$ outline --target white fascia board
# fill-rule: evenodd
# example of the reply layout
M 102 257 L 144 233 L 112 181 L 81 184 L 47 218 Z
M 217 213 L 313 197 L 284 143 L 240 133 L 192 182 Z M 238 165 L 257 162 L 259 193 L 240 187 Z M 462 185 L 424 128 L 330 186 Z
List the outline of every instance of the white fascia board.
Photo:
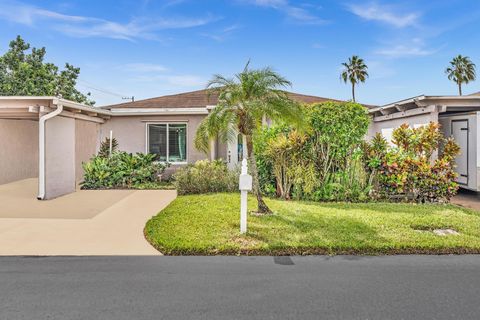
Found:
M 206 107 L 200 108 L 147 108 L 149 109 L 143 108 L 130 108 L 126 109 L 122 108 L 115 109 L 111 109 L 111 115 L 116 116 L 142 115 L 186 115 L 191 114 L 196 115 L 200 114 L 201 115 L 208 114 L 208 111 Z
M 370 112 L 368 113 L 373 113 L 392 108 L 395 108 L 400 105 L 411 103 L 417 101 L 424 100 L 426 97 L 424 95 L 420 95 L 412 98 L 402 100 L 385 105 L 367 110 Z

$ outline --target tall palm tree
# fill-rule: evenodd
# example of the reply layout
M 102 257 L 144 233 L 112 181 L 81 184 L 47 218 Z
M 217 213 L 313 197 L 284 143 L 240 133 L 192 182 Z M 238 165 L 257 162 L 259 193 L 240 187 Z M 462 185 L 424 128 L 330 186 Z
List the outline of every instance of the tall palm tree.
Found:
M 342 66 L 344 66 L 344 69 L 341 74 L 341 78 L 345 83 L 350 82 L 352 86 L 352 97 L 354 103 L 355 101 L 355 86 L 356 84 L 365 82 L 366 78 L 369 76 L 367 71 L 368 67 L 364 62 L 364 60 L 355 55 L 350 57 L 347 62 L 342 63 Z
M 470 81 L 474 81 L 476 78 L 476 67 L 475 65 L 468 56 L 459 55 L 455 57 L 450 62 L 450 66 L 445 69 L 445 73 L 447 74 L 448 79 L 454 82 L 458 85 L 459 95 L 462 95 L 462 83 L 468 84 Z
M 301 110 L 298 104 L 291 100 L 283 89 L 292 84 L 270 68 L 256 69 L 250 69 L 248 61 L 243 71 L 237 74 L 232 78 L 227 78 L 221 75 L 214 75 L 213 79 L 207 85 L 211 93 L 218 93 L 218 102 L 216 106 L 202 122 L 197 129 L 195 140 L 195 145 L 197 149 L 207 152 L 210 145 L 210 141 L 217 137 L 225 141 L 235 141 L 237 137 L 237 132 L 245 137 L 250 170 L 253 178 L 253 190 L 258 202 L 258 214 L 268 214 L 272 212 L 263 200 L 259 186 L 259 179 L 253 146 L 253 138 L 255 131 L 261 128 L 262 118 L 266 117 L 275 120 L 288 120 L 299 123 L 302 119 Z

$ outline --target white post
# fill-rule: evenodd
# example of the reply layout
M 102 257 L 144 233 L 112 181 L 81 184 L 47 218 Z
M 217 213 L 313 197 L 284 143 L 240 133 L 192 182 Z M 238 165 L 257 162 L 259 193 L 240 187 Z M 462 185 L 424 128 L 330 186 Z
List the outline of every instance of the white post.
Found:
M 247 199 L 248 191 L 252 190 L 252 176 L 247 173 L 248 167 L 247 162 L 248 164 L 246 157 L 242 161 L 241 173 L 239 179 L 239 188 L 241 192 L 240 216 L 240 233 L 243 234 L 247 232 Z
M 113 155 L 112 154 L 112 145 L 113 131 L 111 130 L 110 129 L 109 145 L 109 156 Z

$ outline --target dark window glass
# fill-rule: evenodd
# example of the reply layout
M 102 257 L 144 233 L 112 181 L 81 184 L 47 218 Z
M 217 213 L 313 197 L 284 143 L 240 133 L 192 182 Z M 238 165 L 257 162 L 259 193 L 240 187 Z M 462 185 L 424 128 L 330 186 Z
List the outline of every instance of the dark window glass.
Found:
M 168 162 L 186 162 L 186 124 L 168 124 L 169 158 Z
M 167 124 L 152 124 L 148 126 L 148 132 L 149 136 L 148 141 L 149 144 L 148 149 L 149 153 L 153 153 L 158 155 L 158 160 L 163 161 L 167 160 Z

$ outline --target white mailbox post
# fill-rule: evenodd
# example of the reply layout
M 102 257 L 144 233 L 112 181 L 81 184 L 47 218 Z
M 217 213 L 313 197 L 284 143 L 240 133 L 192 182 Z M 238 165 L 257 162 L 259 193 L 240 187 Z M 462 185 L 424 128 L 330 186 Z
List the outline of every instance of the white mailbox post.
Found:
M 241 173 L 239 179 L 239 189 L 241 193 L 240 224 L 240 234 L 246 233 L 247 229 L 247 197 L 248 191 L 252 191 L 252 176 L 247 173 L 247 161 L 245 158 L 242 160 L 242 164 Z

